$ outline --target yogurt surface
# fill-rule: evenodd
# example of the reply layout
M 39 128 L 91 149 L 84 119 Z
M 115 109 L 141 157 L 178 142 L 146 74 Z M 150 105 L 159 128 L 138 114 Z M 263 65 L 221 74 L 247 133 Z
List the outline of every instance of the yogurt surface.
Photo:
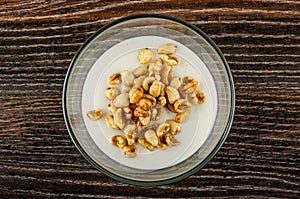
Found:
M 97 60 L 89 72 L 85 81 L 82 96 L 82 113 L 86 127 L 91 137 L 98 147 L 108 156 L 112 159 L 126 166 L 139 169 L 150 170 L 160 169 L 172 166 L 185 160 L 197 151 L 205 141 L 212 129 L 216 117 L 217 97 L 215 85 L 212 76 L 200 58 L 184 45 L 173 40 L 155 36 L 146 36 L 142 37 L 138 37 L 126 40 L 119 43 L 108 50 Z M 125 158 L 121 153 L 120 149 L 112 145 L 109 140 L 113 135 L 123 135 L 122 131 L 112 129 L 106 125 L 105 116 L 98 121 L 92 121 L 85 115 L 88 111 L 96 109 L 102 109 L 108 115 L 107 106 L 110 102 L 105 95 L 105 88 L 112 86 L 107 83 L 108 78 L 112 73 L 122 72 L 122 70 L 128 70 L 132 71 L 140 65 L 137 59 L 138 51 L 142 48 L 156 49 L 164 43 L 173 43 L 178 46 L 178 50 L 174 55 L 178 57 L 180 61 L 178 65 L 174 66 L 174 75 L 181 77 L 188 76 L 194 77 L 199 83 L 198 90 L 203 91 L 206 97 L 205 103 L 198 105 L 193 105 L 191 111 L 190 116 L 187 122 L 181 124 L 181 133 L 175 136 L 182 144 L 163 150 L 157 149 L 152 152 L 137 144 L 138 150 L 138 155 L 134 158 Z M 165 107 L 165 113 L 160 123 L 167 119 L 174 119 L 176 114 L 169 112 Z M 152 59 L 154 60 L 160 56 L 158 55 Z

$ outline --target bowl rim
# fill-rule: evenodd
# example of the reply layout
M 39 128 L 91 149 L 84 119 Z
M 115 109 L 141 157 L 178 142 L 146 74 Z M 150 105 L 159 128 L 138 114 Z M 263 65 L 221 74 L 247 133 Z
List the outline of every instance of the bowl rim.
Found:
M 235 92 L 233 78 L 228 64 L 222 52 L 210 37 L 199 28 L 185 21 L 175 17 L 163 14 L 149 13 L 141 13 L 139 14 L 134 14 L 117 19 L 105 25 L 99 29 L 88 38 L 79 49 L 74 56 L 70 63 L 68 68 L 63 86 L 62 97 L 62 103 L 63 115 L 67 129 L 72 141 L 77 149 L 81 154 L 91 165 L 104 174 L 118 181 L 134 185 L 147 186 L 155 186 L 168 184 L 177 182 L 182 180 L 192 175 L 204 167 L 208 163 L 212 160 L 219 150 L 224 143 L 228 135 L 232 125 L 234 115 L 235 107 Z M 184 173 L 174 177 L 162 180 L 154 181 L 142 181 L 125 178 L 111 172 L 102 167 L 95 162 L 84 150 L 81 146 L 74 133 L 68 116 L 66 94 L 69 81 L 74 66 L 77 59 L 81 53 L 91 41 L 104 31 L 112 27 L 117 24 L 130 20 L 135 19 L 139 19 L 142 18 L 152 18 L 163 19 L 179 23 L 189 28 L 194 31 L 201 36 L 214 48 L 221 59 L 225 67 L 229 81 L 229 83 L 231 94 L 231 105 L 229 114 L 226 126 L 222 135 L 217 144 L 214 148 L 205 159 L 196 166 L 192 168 Z

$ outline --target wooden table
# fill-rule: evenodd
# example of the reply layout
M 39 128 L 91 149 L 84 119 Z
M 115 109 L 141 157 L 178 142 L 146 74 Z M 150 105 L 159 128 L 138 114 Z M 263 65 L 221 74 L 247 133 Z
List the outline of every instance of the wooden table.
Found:
M 254 1 L 246 0 L 241 3 L 226 1 L 159 1 L 88 1 L 2 0 L 0 4 L 0 163 L 0 198 L 120 198 L 126 196 L 159 197 L 233 197 L 277 197 L 300 198 L 300 143 L 300 1 L 260 0 Z M 235 117 L 231 131 L 225 143 L 214 159 L 203 169 L 190 177 L 177 183 L 158 187 L 139 187 L 118 182 L 109 178 L 95 169 L 84 160 L 72 143 L 64 123 L 62 111 L 62 89 L 65 75 L 72 57 L 87 38 L 104 25 L 114 20 L 135 13 L 163 13 L 183 19 L 199 27 L 215 41 L 225 55 L 231 68 L 235 83 L 236 95 L 236 108 Z

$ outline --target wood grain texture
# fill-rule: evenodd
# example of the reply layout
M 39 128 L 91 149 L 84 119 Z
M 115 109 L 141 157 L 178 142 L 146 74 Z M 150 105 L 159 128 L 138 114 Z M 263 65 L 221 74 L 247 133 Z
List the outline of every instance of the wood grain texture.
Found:
M 149 197 L 267 197 L 300 198 L 300 143 L 300 5 L 300 1 L 256 0 L 234 1 L 198 1 L 192 0 L 178 1 L 162 0 L 126 1 L 75 1 L 57 0 L 53 1 L 37 0 L 1 0 L 0 5 L 0 181 L 0 198 L 118 198 L 134 196 Z M 226 142 L 213 160 L 202 170 L 182 181 L 174 184 L 156 187 L 138 187 L 114 181 L 96 170 L 83 159 L 71 141 L 63 120 L 61 99 L 63 83 L 68 66 L 75 53 L 89 36 L 104 25 L 119 18 L 133 13 L 164 13 L 186 20 L 200 28 L 214 40 L 223 52 L 231 68 L 236 88 L 236 113 L 232 128 Z

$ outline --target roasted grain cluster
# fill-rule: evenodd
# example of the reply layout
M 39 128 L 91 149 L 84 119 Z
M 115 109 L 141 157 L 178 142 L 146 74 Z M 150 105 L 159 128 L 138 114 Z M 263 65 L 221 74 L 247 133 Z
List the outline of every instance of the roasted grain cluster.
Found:
M 137 58 L 141 65 L 133 71 L 124 70 L 120 73 L 111 74 L 108 79 L 108 83 L 113 86 L 106 88 L 106 96 L 111 102 L 108 106 L 108 114 L 106 117 L 106 124 L 112 128 L 122 131 L 122 134 L 111 137 L 110 142 L 121 150 L 125 157 L 135 157 L 138 152 L 135 144 L 139 143 L 151 152 L 156 148 L 163 149 L 181 144 L 175 137 L 181 130 L 180 123 L 184 123 L 188 120 L 192 104 L 202 104 L 205 100 L 205 96 L 202 91 L 197 90 L 198 82 L 193 77 L 187 76 L 182 78 L 174 75 L 174 68 L 179 63 L 179 59 L 173 55 L 177 50 L 177 46 L 171 43 L 167 43 L 160 46 L 156 51 L 146 48 L 139 50 Z M 175 118 L 169 119 L 160 123 L 156 122 L 161 119 L 166 108 L 176 114 Z M 95 120 L 99 120 L 104 113 L 102 110 L 94 110 L 87 113 L 90 119 Z M 123 84 L 123 91 L 120 90 L 120 84 Z M 153 60 L 157 55 L 160 58 Z

